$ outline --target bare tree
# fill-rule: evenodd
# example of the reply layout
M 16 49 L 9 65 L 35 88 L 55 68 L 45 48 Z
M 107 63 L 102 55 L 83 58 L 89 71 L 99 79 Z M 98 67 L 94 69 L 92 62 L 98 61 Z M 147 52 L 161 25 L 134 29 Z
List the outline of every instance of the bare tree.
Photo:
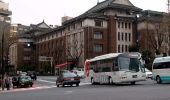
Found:
M 77 41 L 79 40 L 74 38 L 71 42 L 67 42 L 66 52 L 68 59 L 70 59 L 74 61 L 77 67 L 78 64 L 79 66 L 79 61 L 81 56 L 83 52 L 83 41 Z
M 156 50 L 156 54 L 157 52 L 159 54 L 161 51 L 162 46 L 164 39 L 164 33 L 162 25 L 162 22 L 157 23 L 155 24 L 156 23 L 151 24 L 153 25 L 152 30 L 148 33 L 148 37 L 150 41 L 151 42 L 149 42 L 151 47 L 152 47 L 153 50 Z
M 170 13 L 167 14 L 165 14 L 163 20 L 163 26 L 164 30 L 167 34 L 168 40 L 167 38 L 168 42 L 168 48 L 169 46 L 168 52 L 170 56 Z
M 64 57 L 65 55 L 65 50 L 64 52 L 65 48 L 65 44 L 64 41 L 60 40 L 61 41 L 57 42 L 55 50 L 55 57 L 54 57 L 58 64 L 62 63 L 65 59 Z M 62 57 L 62 58 L 61 59 L 61 57 Z

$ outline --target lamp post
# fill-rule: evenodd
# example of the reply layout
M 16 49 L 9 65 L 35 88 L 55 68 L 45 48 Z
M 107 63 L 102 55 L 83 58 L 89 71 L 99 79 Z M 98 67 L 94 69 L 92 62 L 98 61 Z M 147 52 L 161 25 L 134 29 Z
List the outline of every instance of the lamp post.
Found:
M 4 77 L 5 73 L 4 62 L 4 29 L 3 31 L 2 35 L 2 39 L 1 43 L 2 41 L 1 50 L 1 60 L 2 74 L 2 90 L 4 90 Z
M 139 14 L 136 14 L 136 43 L 138 53 L 140 49 L 139 39 L 140 35 L 138 31 L 138 22 Z

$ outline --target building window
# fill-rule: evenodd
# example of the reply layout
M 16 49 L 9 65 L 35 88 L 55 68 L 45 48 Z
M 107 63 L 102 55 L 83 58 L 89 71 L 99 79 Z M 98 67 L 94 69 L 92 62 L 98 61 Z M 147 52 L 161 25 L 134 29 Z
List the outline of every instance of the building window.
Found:
M 124 22 L 122 22 L 122 28 L 124 28 Z
M 124 45 L 122 45 L 122 52 L 124 52 Z
M 100 20 L 95 20 L 95 26 L 102 27 L 103 25 L 102 21 Z
M 120 45 L 118 45 L 118 54 L 120 51 Z
M 120 22 L 118 22 L 118 28 L 120 28 Z
M 129 23 L 129 29 L 131 29 L 131 23 Z
M 28 56 L 26 56 L 25 55 L 24 60 L 30 60 L 32 59 Z
M 101 32 L 95 32 L 94 35 L 94 39 L 103 39 L 103 33 Z
M 124 39 L 124 33 L 122 31 L 122 42 Z
M 83 25 L 82 24 L 82 20 L 80 23 L 81 28 Z
M 120 32 L 118 32 L 118 39 L 120 42 Z
M 75 28 L 75 24 L 74 23 L 72 27 L 73 27 L 74 30 Z
M 129 41 L 131 41 L 131 33 L 129 33 Z
M 127 33 L 125 33 L 125 41 L 127 41 Z
M 126 44 L 125 46 L 125 50 L 127 53 L 128 49 L 128 46 Z
M 125 23 L 125 28 L 127 28 L 127 23 Z
M 70 26 L 69 25 L 67 29 L 68 29 L 69 32 L 70 30 Z
M 101 44 L 95 44 L 94 47 L 94 52 L 103 52 L 103 45 Z

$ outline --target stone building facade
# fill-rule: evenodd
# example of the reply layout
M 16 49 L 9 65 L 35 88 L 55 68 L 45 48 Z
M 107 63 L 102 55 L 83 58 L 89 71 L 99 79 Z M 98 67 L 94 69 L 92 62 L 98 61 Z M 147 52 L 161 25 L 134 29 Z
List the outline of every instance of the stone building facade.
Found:
M 116 53 L 127 52 L 130 45 L 136 44 L 137 36 L 137 19 L 136 14 L 142 12 L 141 8 L 136 7 L 128 0 L 106 0 L 99 3 L 84 13 L 74 18 L 68 20 L 64 20 L 63 25 L 56 28 L 52 29 L 47 28 L 47 25 L 41 23 L 37 26 L 41 27 L 45 25 L 46 29 L 42 31 L 33 29 L 30 29 L 27 33 L 28 37 L 20 37 L 17 44 L 18 48 L 18 57 L 19 61 L 17 66 L 20 66 L 27 60 L 31 61 L 24 64 L 29 65 L 33 63 L 36 65 L 38 71 L 43 71 L 43 65 L 51 63 L 48 61 L 40 61 L 40 57 L 53 57 L 52 65 L 54 66 L 63 64 L 67 64 L 67 62 L 71 62 L 69 66 L 74 66 L 83 67 L 85 60 L 100 55 L 110 53 Z M 23 58 L 23 54 L 26 57 L 27 54 L 23 53 L 23 50 L 28 51 L 28 49 L 24 49 L 24 45 L 28 43 L 33 43 L 35 47 L 30 53 L 32 57 Z
M 156 57 L 156 55 L 160 55 L 164 54 L 168 55 L 169 51 L 169 34 L 166 28 L 164 21 L 165 21 L 165 17 L 167 14 L 163 12 L 154 11 L 148 10 L 144 10 L 141 14 L 141 15 L 138 20 L 138 26 L 139 40 L 140 44 L 141 52 L 144 51 L 150 51 L 153 57 Z
M 36 37 L 36 48 L 37 52 L 38 52 L 36 57 L 41 56 L 54 57 L 53 66 L 67 62 L 73 62 L 79 67 L 83 67 L 84 63 L 85 60 L 102 54 L 117 52 L 128 52 L 128 47 L 135 43 L 136 43 L 136 14 L 142 11 L 142 10 L 136 7 L 128 0 L 107 0 L 102 2 L 101 2 L 96 5 L 86 12 L 79 16 L 63 22 L 61 26 L 54 29 L 40 36 Z M 39 62 L 41 63 L 39 68 L 42 69 L 42 62 Z

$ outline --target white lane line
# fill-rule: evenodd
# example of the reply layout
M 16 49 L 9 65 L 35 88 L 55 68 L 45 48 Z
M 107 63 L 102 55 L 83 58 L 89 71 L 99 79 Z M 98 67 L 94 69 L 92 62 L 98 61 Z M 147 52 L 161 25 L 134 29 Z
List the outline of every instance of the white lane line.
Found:
M 63 94 L 70 94 L 74 91 L 67 91 Z
M 50 83 L 55 83 L 57 82 L 50 81 L 39 79 L 37 81 L 45 82 Z M 78 85 L 82 85 L 80 86 L 85 85 L 92 84 L 88 82 L 84 83 L 82 82 Z
M 57 82 L 50 81 L 39 79 L 37 81 L 45 82 L 50 83 L 55 83 Z
M 80 83 L 81 86 L 86 85 L 92 84 L 90 83 Z
M 46 89 L 52 88 L 56 87 L 56 85 L 53 85 L 49 86 L 42 86 L 36 87 L 24 88 L 14 89 L 7 91 L 8 90 L 2 91 L 0 91 L 0 93 L 6 93 L 11 92 L 24 91 L 33 90 Z M 39 79 L 36 81 L 46 82 L 51 83 L 55 83 L 55 82 L 44 80 Z M 79 84 L 80 86 L 92 84 L 90 83 L 86 83 L 88 82 L 85 83 L 81 83 Z M 67 91 L 66 94 L 70 94 L 71 92 L 72 91 Z

